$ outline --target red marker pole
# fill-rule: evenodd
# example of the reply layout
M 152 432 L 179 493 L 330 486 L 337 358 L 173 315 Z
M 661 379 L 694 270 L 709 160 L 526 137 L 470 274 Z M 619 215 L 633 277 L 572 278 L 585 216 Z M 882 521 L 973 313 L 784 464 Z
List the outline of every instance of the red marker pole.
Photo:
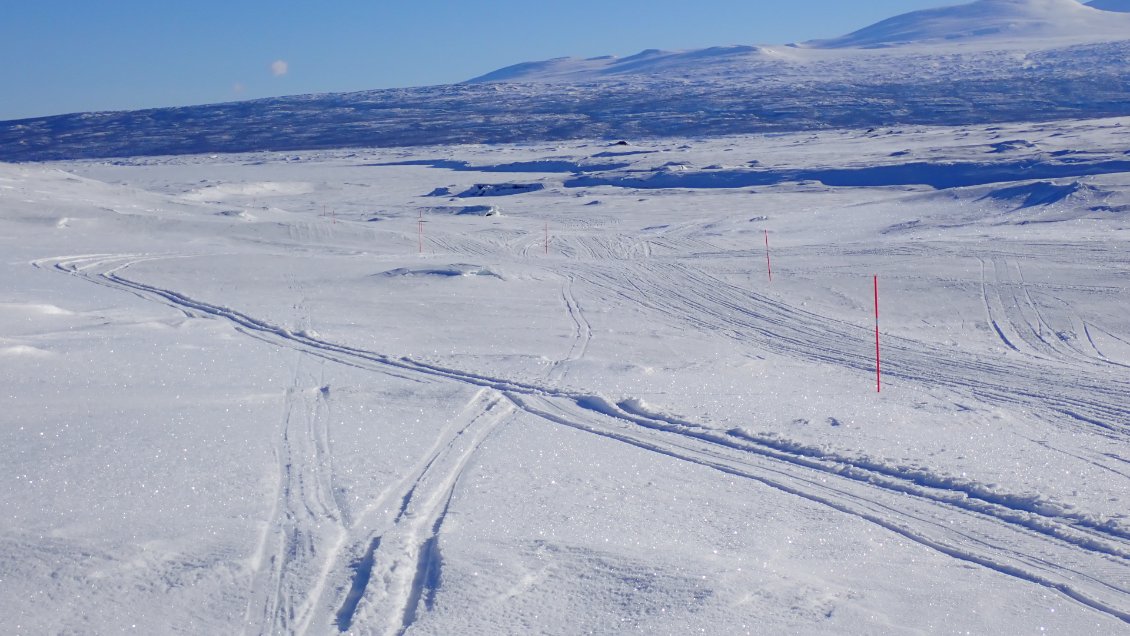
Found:
M 881 390 L 880 355 L 879 328 L 879 307 L 878 294 L 877 275 L 875 275 L 873 280 L 874 284 L 875 329 L 876 372 L 876 388 L 878 394 Z
M 768 235 L 767 230 L 764 230 L 764 234 L 766 253 L 766 257 L 768 277 L 770 284 L 772 281 L 772 277 L 769 246 Z

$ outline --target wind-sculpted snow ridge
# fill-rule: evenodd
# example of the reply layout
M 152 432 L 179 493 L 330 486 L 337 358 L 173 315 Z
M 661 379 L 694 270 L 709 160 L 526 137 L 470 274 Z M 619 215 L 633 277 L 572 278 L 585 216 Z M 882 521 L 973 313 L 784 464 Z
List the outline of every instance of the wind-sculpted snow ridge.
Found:
M 514 162 L 491 165 L 473 165 L 465 161 L 455 161 L 443 159 L 415 160 L 370 164 L 374 167 L 421 165 L 447 169 L 458 172 L 513 173 L 576 173 L 613 170 L 630 166 L 629 162 L 585 162 L 565 160 L 545 160 Z M 617 156 L 613 153 L 605 156 Z
M 898 49 L 872 51 L 858 50 L 781 49 L 773 56 L 763 50 L 727 49 L 724 55 L 668 54 L 663 65 L 641 65 L 614 74 L 549 75 L 511 73 L 505 82 L 474 82 L 446 86 L 287 97 L 244 102 L 126 112 L 88 113 L 0 122 L 0 161 L 18 161 L 310 149 L 525 142 L 587 138 L 631 139 L 910 125 L 957 125 L 1130 115 L 1130 40 L 1035 50 Z M 586 167 L 547 163 L 537 167 L 551 172 Z
M 381 273 L 376 276 L 388 278 L 394 278 L 418 276 L 431 276 L 444 278 L 451 277 L 484 276 L 497 278 L 500 276 L 488 268 L 479 265 L 465 264 L 453 264 L 447 267 L 441 268 L 398 268 Z

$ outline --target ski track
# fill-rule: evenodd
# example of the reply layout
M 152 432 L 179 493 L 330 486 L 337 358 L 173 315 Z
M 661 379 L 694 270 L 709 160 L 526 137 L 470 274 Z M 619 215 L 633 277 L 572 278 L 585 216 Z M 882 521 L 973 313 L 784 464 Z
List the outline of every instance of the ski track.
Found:
M 990 300 L 986 277 L 986 265 L 983 259 L 979 259 L 981 268 L 981 288 L 986 317 L 986 321 L 991 325 L 994 331 L 1002 343 L 1011 350 L 1020 352 L 1019 350 L 1012 342 L 1004 332 L 994 316 L 994 302 Z M 997 308 L 995 314 L 999 315 L 1003 314 L 1003 309 L 999 307 L 999 294 L 997 297 Z
M 1084 323 L 1085 330 L 1085 334 L 1091 345 L 1098 352 L 1100 357 L 1114 365 L 1126 368 L 1130 368 L 1130 364 L 1126 364 L 1112 359 L 1102 353 L 1098 346 L 1094 341 L 1091 331 L 1092 329 L 1130 348 L 1130 342 L 1094 325 L 1088 323 Z
M 338 627 L 344 631 L 356 623 L 387 626 L 386 634 L 402 634 L 428 606 L 439 585 L 439 531 L 460 476 L 474 452 L 515 408 L 550 422 L 627 443 L 646 450 L 752 480 L 863 519 L 945 555 L 1054 590 L 1086 606 L 1130 624 L 1130 531 L 1124 527 L 1061 511 L 1035 502 L 885 465 L 843 457 L 733 430 L 722 431 L 646 410 L 630 400 L 615 403 L 597 395 L 486 376 L 401 357 L 392 357 L 295 333 L 231 309 L 198 301 L 176 292 L 127 279 L 118 273 L 133 263 L 161 256 L 127 255 L 94 255 L 40 260 L 34 263 L 175 307 L 188 315 L 228 319 L 242 332 L 268 342 L 360 368 L 483 388 L 464 412 L 468 422 L 455 425 L 461 432 L 440 442 L 419 471 L 397 487 L 402 503 L 392 523 L 362 542 L 360 568 L 370 580 L 348 616 L 338 615 Z M 850 351 L 866 344 L 865 329 L 772 301 L 684 265 L 637 266 L 627 278 L 593 269 L 573 274 L 593 287 L 675 318 L 684 324 L 721 331 L 728 336 L 807 359 L 867 370 L 867 355 Z M 931 345 L 890 337 L 888 372 L 896 378 L 943 385 L 973 393 L 981 398 L 1074 417 L 1102 427 L 1107 435 L 1121 439 L 1129 420 L 1123 401 L 1130 389 L 1125 382 L 1088 377 L 1089 367 L 1077 365 L 1067 371 L 1074 381 L 1063 395 L 1043 394 L 1024 388 L 1054 370 L 933 350 Z M 368 513 L 381 510 L 391 491 L 378 498 Z
M 496 391 L 480 390 L 458 421 L 458 432 L 441 448 L 437 449 L 406 490 L 395 518 L 380 529 L 372 540 L 373 549 L 359 567 L 368 580 L 367 592 L 353 605 L 349 598 L 338 612 L 336 625 L 344 633 L 359 619 L 366 625 L 386 625 L 385 634 L 401 634 L 413 624 L 422 612 L 431 608 L 440 583 L 441 558 L 439 548 L 439 534 L 461 476 L 474 454 L 485 441 L 514 411 L 513 406 Z
M 646 264 L 636 265 L 628 275 L 591 266 L 573 271 L 578 279 L 606 292 L 606 296 L 645 307 L 658 314 L 668 316 L 675 325 L 714 332 L 738 341 L 795 358 L 874 373 L 873 341 L 867 327 L 829 318 L 735 286 L 715 276 L 683 264 Z M 1130 382 L 1111 376 L 1106 365 L 1098 362 L 1083 364 L 1070 360 L 988 358 L 886 334 L 884 341 L 884 379 L 911 382 L 920 386 L 941 386 L 998 405 L 1021 406 L 1055 423 L 1085 424 L 1089 430 L 1121 440 L 1130 429 Z
M 668 436 L 640 435 L 637 430 L 598 425 L 556 402 L 537 397 L 512 396 L 523 409 L 556 423 L 614 439 L 654 452 L 748 479 L 876 524 L 905 538 L 954 558 L 977 564 L 1005 575 L 1053 589 L 1082 604 L 1130 623 L 1130 582 L 1127 578 L 1126 557 L 1084 555 L 1080 552 L 1051 549 L 1051 544 L 1041 544 L 1037 553 L 1033 555 L 1032 535 L 1021 527 L 998 523 L 999 519 L 972 514 L 959 514 L 957 520 L 949 514 L 954 511 L 937 499 L 898 497 L 898 491 L 889 491 L 863 481 L 820 478 L 797 471 L 797 464 L 787 461 L 759 462 L 755 456 L 732 457 L 726 445 L 705 444 L 697 447 L 684 435 Z
M 259 625 L 257 633 L 306 633 L 310 629 L 331 563 L 325 557 L 331 546 L 341 541 L 344 531 L 344 516 L 340 505 L 334 495 L 332 457 L 329 447 L 327 427 L 328 387 L 315 385 L 311 374 L 303 368 L 304 352 L 299 351 L 291 387 L 286 390 L 281 440 L 275 454 L 279 464 L 279 483 L 274 510 L 259 551 L 262 557 L 251 587 L 251 599 L 245 631 Z
M 573 332 L 570 348 L 565 357 L 554 362 L 550 370 L 549 377 L 551 381 L 562 382 L 567 378 L 570 364 L 583 358 L 587 351 L 592 337 L 591 327 L 584 315 L 573 292 L 575 277 L 569 276 L 564 281 L 561 291 L 561 297 L 568 316 L 573 326 Z

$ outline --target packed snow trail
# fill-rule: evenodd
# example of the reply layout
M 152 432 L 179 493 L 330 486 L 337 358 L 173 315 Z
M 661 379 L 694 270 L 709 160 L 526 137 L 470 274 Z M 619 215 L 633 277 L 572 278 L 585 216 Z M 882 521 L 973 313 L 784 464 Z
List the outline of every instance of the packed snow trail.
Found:
M 873 341 L 867 327 L 817 314 L 731 284 L 692 265 L 650 262 L 630 264 L 627 276 L 623 266 L 608 269 L 597 265 L 570 268 L 574 276 L 603 291 L 603 299 L 619 298 L 669 318 L 675 324 L 719 334 L 791 357 L 863 371 L 874 371 Z M 924 386 L 942 386 L 996 404 L 1027 408 L 1054 422 L 1066 422 L 1100 430 L 1114 439 L 1125 439 L 1130 430 L 1130 382 L 1109 372 L 1110 363 L 1061 357 L 1043 362 L 1030 359 L 1021 363 L 1005 358 L 980 356 L 887 334 L 883 336 L 885 377 Z
M 351 593 L 337 613 L 336 626 L 345 633 L 358 620 L 367 625 L 387 624 L 386 634 L 401 634 L 412 624 L 422 609 L 430 608 L 439 584 L 441 566 L 438 543 L 438 537 L 456 486 L 468 462 L 480 446 L 513 411 L 512 405 L 496 392 L 485 389 L 478 391 L 461 416 L 453 422 L 454 434 L 445 437 L 446 443 L 429 456 L 426 464 L 403 494 L 395 517 L 375 531 L 370 543 L 372 547 L 355 568 L 367 581 L 368 592 L 354 598 Z
M 34 265 L 74 275 L 174 307 L 188 315 L 228 319 L 241 332 L 267 342 L 363 369 L 474 386 L 505 397 L 504 403 L 546 420 L 755 481 L 863 519 L 951 557 L 974 563 L 1014 578 L 1053 589 L 1086 606 L 1130 623 L 1130 533 L 1123 527 L 1068 514 L 1005 495 L 985 495 L 888 466 L 873 465 L 754 437 L 736 430 L 722 431 L 651 411 L 631 399 L 615 402 L 594 393 L 488 376 L 338 344 L 277 326 L 243 313 L 124 277 L 121 273 L 133 263 L 161 256 L 102 255 L 38 260 Z M 454 447 L 458 434 L 435 452 L 401 493 L 403 504 L 387 535 L 358 538 L 370 584 L 359 600 L 341 599 L 337 625 L 345 630 L 363 615 L 366 624 L 379 623 L 395 634 L 410 626 L 435 582 L 435 540 L 463 465 L 500 420 L 486 414 L 507 412 L 494 400 L 468 411 L 476 433 Z M 590 274 L 586 281 L 695 325 L 726 330 L 735 338 L 763 338 L 766 348 L 789 351 L 792 345 L 806 358 L 866 369 L 865 363 L 842 351 L 845 342 L 861 338 L 856 327 L 754 296 L 757 312 L 737 302 L 738 289 L 684 266 L 663 266 L 655 271 L 639 269 L 630 288 Z M 949 363 L 928 358 L 929 346 L 897 338 L 890 346 L 902 360 L 895 377 L 967 385 L 956 377 L 962 372 L 993 379 L 1000 399 L 1024 387 L 1008 385 L 1009 375 L 1035 372 L 960 357 Z M 1095 403 L 1078 395 L 1062 398 L 1020 392 L 1030 405 L 1052 402 L 1051 413 L 1068 398 L 1076 409 L 1122 412 L 1112 396 Z M 905 360 L 913 358 L 941 372 L 930 377 L 909 372 Z M 439 477 L 431 477 L 431 467 L 450 454 Z M 1125 426 L 1107 426 L 1107 434 L 1121 437 Z M 669 305 L 652 305 L 655 295 L 675 300 Z M 384 591 L 373 590 L 374 571 L 380 574 Z M 417 495 L 417 488 L 435 479 L 427 495 Z M 410 565 L 382 565 L 382 559 L 406 560 Z M 694 288 L 680 289 L 672 280 L 695 283 Z M 412 512 L 417 496 L 423 496 L 420 512 Z M 339 562 L 332 571 L 345 577 L 345 567 Z M 389 554 L 387 540 L 402 547 Z M 339 589 L 352 589 L 342 580 Z
M 286 392 L 281 441 L 277 453 L 279 463 L 280 483 L 276 506 L 263 538 L 257 570 L 258 581 L 252 584 L 253 597 L 248 616 L 248 626 L 258 625 L 263 632 L 304 633 L 309 631 L 317 611 L 317 605 L 332 563 L 325 555 L 344 540 L 346 522 L 341 504 L 337 501 L 333 484 L 333 460 L 327 430 L 329 386 L 315 386 L 309 371 L 303 369 L 303 359 L 308 355 L 298 351 L 293 384 Z

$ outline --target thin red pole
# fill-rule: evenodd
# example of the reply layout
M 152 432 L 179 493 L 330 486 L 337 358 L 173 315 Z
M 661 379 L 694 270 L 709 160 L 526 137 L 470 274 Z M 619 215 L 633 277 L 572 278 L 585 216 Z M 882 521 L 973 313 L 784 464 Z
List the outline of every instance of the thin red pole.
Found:
M 769 282 L 772 282 L 772 274 L 771 267 L 769 246 L 768 235 L 767 230 L 764 230 L 764 234 L 766 251 L 766 255 L 767 269 Z
M 873 280 L 874 284 L 875 327 L 875 340 L 876 362 L 876 388 L 878 394 L 881 390 L 880 355 L 879 326 L 879 309 L 878 292 L 877 275 L 875 275 Z

